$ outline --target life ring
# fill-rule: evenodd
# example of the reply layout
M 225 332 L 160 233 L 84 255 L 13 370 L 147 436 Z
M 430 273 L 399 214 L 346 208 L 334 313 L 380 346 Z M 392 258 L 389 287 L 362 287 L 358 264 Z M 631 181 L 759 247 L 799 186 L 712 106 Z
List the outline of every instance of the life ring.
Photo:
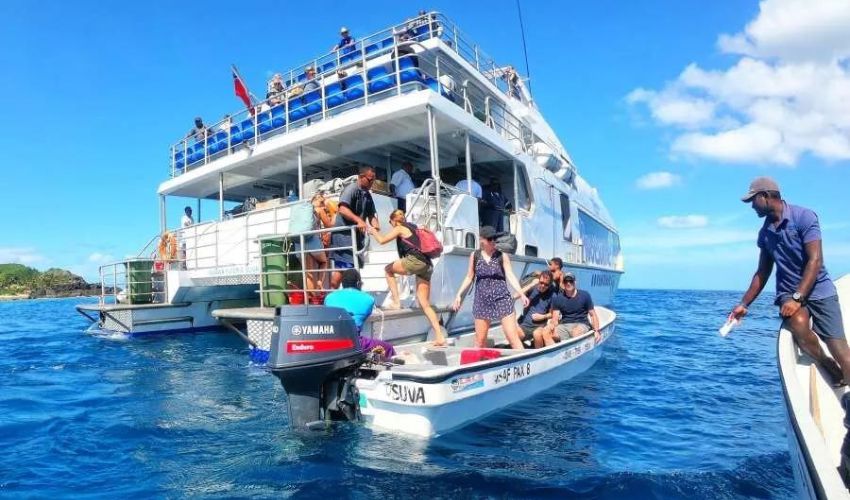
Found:
M 167 262 L 176 260 L 178 249 L 178 244 L 176 236 L 170 232 L 165 232 L 161 237 L 158 248 L 160 260 L 166 261 Z

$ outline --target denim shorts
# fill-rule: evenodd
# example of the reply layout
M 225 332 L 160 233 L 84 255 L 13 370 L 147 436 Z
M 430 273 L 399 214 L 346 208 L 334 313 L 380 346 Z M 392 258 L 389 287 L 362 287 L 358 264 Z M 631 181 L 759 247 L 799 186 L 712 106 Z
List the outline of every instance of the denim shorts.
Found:
M 839 300 L 837 295 L 831 297 L 815 300 L 808 300 L 805 305 L 812 319 L 813 327 L 814 332 L 820 336 L 823 340 L 834 339 L 846 340 Z

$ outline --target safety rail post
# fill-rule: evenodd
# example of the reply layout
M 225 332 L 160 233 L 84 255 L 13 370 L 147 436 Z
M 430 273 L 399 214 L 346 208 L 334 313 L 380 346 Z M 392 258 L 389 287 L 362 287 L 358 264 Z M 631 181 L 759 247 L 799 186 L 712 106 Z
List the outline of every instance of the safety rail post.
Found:
M 283 94 L 284 106 L 285 120 L 284 118 L 285 128 L 285 133 L 288 133 L 290 129 L 289 106 L 289 101 L 288 92 L 284 90 Z
M 253 113 L 252 114 L 254 138 L 254 145 L 256 146 L 259 141 L 258 119 L 257 117 L 258 113 L 258 109 L 262 108 L 259 106 L 252 106 Z
M 250 223 L 249 225 L 250 212 L 243 218 L 244 220 L 245 230 L 245 234 L 244 239 L 246 247 L 246 252 L 245 256 L 246 258 L 245 265 L 247 266 L 249 263 L 249 229 Z
M 480 72 L 480 66 L 479 55 L 478 46 L 474 44 L 473 49 L 474 47 L 474 53 L 476 69 Z
M 113 295 L 116 302 L 117 304 L 117 265 L 113 263 Z M 128 300 L 130 297 L 130 292 L 128 289 Z
M 104 279 L 103 266 L 99 266 L 98 268 L 99 272 L 101 287 L 101 293 L 100 297 L 99 304 L 102 305 L 105 303 L 105 286 Z
M 366 60 L 365 47 L 361 52 L 362 75 L 364 95 L 364 106 L 368 105 L 369 101 L 369 83 L 367 65 Z M 339 51 L 336 52 L 339 53 Z
M 327 108 L 326 101 L 327 95 L 325 85 L 325 77 L 323 74 L 321 77 L 320 94 L 322 109 L 322 119 L 323 121 L 327 119 Z
M 302 292 L 304 299 L 305 305 L 307 302 L 307 279 L 306 264 L 307 260 L 305 257 L 305 240 L 303 232 L 299 234 L 299 239 L 300 245 L 299 250 L 301 254 L 301 262 Z
M 218 229 L 218 225 L 216 225 L 216 228 L 214 233 L 215 235 L 215 240 L 214 255 L 215 265 L 217 268 L 219 264 L 218 259 L 218 250 L 219 244 Z

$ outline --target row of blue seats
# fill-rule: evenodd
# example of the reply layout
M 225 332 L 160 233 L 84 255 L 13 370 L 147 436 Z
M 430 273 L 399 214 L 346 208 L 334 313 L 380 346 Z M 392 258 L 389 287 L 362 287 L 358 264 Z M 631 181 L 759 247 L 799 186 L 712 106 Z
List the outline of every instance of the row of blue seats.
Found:
M 322 89 L 316 89 L 289 100 L 289 112 L 287 118 L 285 104 L 279 104 L 269 110 L 256 114 L 256 129 L 253 118 L 244 119 L 240 125 L 231 126 L 229 140 L 226 131 L 219 131 L 204 141 L 200 141 L 182 151 L 177 150 L 174 154 L 175 169 L 180 169 L 202 160 L 206 154 L 213 155 L 228 148 L 253 139 L 258 130 L 261 135 L 285 126 L 287 119 L 293 123 L 318 114 L 322 111 Z M 364 81 L 362 75 L 352 75 L 339 82 L 328 84 L 325 88 L 325 105 L 327 109 L 333 109 L 347 102 L 352 102 L 364 97 Z M 427 76 L 419 69 L 413 56 L 400 58 L 398 78 L 402 84 L 418 82 L 427 86 L 433 90 L 448 95 L 435 79 Z M 396 72 L 391 72 L 384 66 L 378 66 L 367 71 L 367 89 L 370 95 L 390 89 L 397 84 Z
M 356 61 L 362 58 L 363 54 L 367 56 L 379 51 L 393 46 L 395 39 L 391 36 L 382 40 L 366 45 L 361 52 L 357 44 L 345 47 L 339 51 L 339 65 L 342 66 L 348 63 Z M 411 39 L 418 40 L 424 35 L 428 33 L 429 26 L 426 24 L 412 29 L 409 32 Z M 334 71 L 337 67 L 337 60 L 331 60 L 331 61 L 321 64 L 316 68 L 318 73 L 322 74 Z M 307 77 L 306 73 L 301 73 L 297 78 L 286 82 L 286 86 L 288 87 L 294 84 L 307 81 Z

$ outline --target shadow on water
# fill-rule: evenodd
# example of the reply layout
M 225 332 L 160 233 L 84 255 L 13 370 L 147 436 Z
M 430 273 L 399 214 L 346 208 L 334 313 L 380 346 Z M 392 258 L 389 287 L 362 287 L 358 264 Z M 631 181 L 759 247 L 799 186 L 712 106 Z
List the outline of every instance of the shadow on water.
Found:
M 672 498 L 778 498 L 794 496 L 775 361 L 775 311 L 767 301 L 753 306 L 750 318 L 725 340 L 716 333 L 737 293 L 623 290 L 617 299 L 618 329 L 598 363 L 581 376 L 431 442 L 371 431 L 355 424 L 341 424 L 315 436 L 297 436 L 288 429 L 285 394 L 276 378 L 248 363 L 245 345 L 228 333 L 131 338 L 105 338 L 85 333 L 86 322 L 73 311 L 74 299 L 0 304 L 0 369 L 4 373 L 0 405 L 0 494 L 67 496 L 84 492 L 132 496 L 315 497 L 505 497 Z

